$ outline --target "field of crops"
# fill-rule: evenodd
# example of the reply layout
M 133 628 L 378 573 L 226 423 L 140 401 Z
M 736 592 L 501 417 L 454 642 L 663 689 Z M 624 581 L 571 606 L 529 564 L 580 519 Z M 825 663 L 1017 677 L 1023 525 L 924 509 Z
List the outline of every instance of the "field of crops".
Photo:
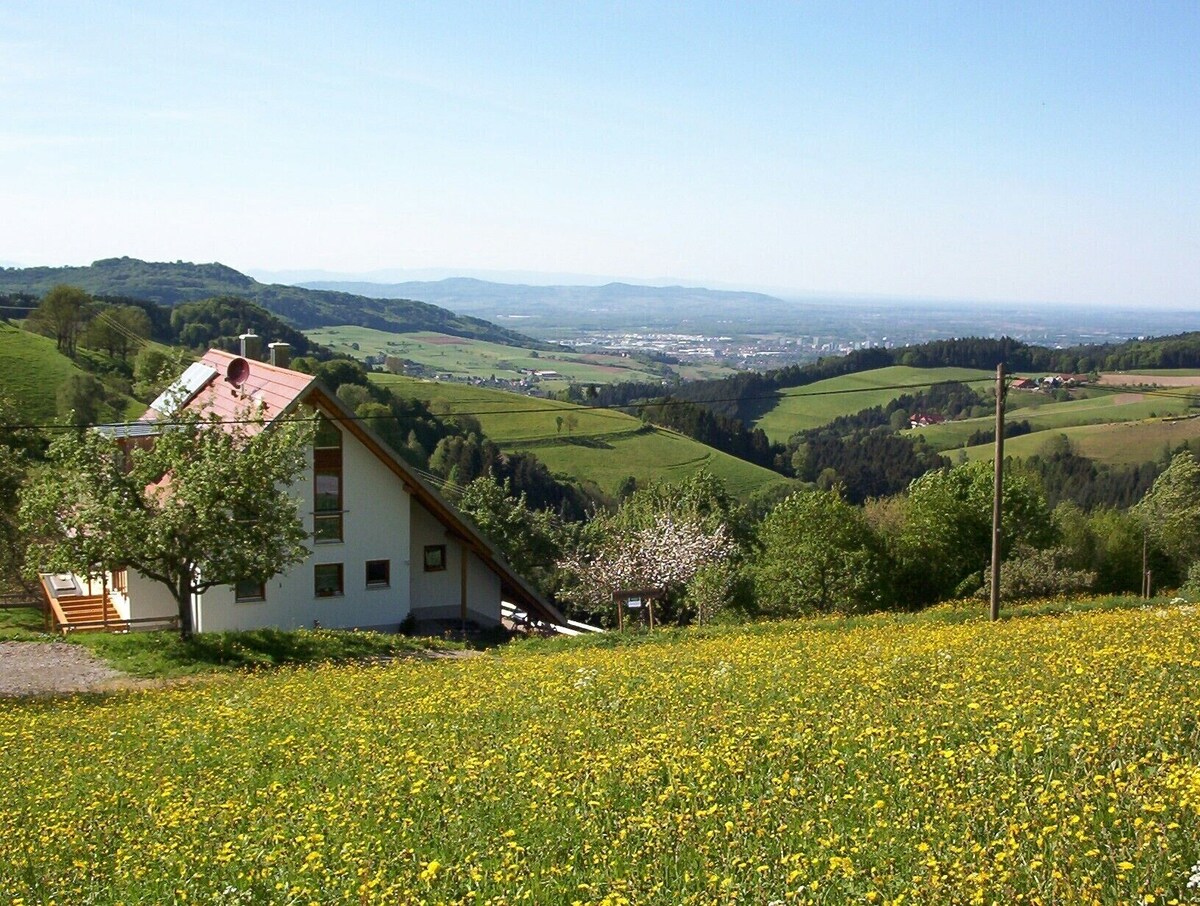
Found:
M 1195 903 L 1189 883 L 1200 849 L 1200 614 L 1186 606 L 954 624 L 877 617 L 843 630 L 809 622 L 663 637 L 641 645 L 519 649 L 466 661 L 283 671 L 112 697 L 10 704 L 0 710 L 0 888 L 12 903 L 456 903 L 460 904 L 901 903 Z
M 891 366 L 817 382 L 807 386 L 785 389 L 777 404 L 755 422 L 755 426 L 764 430 L 773 442 L 784 442 L 797 431 L 819 427 L 839 416 L 853 414 L 867 408 L 884 405 L 901 395 L 915 392 L 936 382 L 949 381 L 967 382 L 983 393 L 994 384 L 994 373 L 966 368 L 916 368 L 905 366 Z

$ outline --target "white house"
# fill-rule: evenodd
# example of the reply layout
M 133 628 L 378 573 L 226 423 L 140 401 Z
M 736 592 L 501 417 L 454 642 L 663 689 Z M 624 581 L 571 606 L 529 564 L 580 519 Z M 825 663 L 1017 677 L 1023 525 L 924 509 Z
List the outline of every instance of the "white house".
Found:
M 310 540 L 308 558 L 266 582 L 213 587 L 192 600 L 195 632 L 304 627 L 396 629 L 411 616 L 418 624 L 471 622 L 484 627 L 500 624 L 502 599 L 544 622 L 563 625 L 566 618 L 507 565 L 472 523 L 443 498 L 311 375 L 213 349 L 186 370 L 170 391 L 154 403 L 138 425 L 150 428 L 169 397 L 177 407 L 200 407 L 232 419 L 250 403 L 261 406 L 270 422 L 307 406 L 321 416 L 305 479 L 292 491 L 307 502 L 300 508 Z M 110 621 L 144 621 L 175 616 L 179 608 L 166 587 L 131 571 L 111 576 L 104 593 L 111 600 Z M 66 577 L 42 582 L 50 598 L 68 609 L 72 597 L 83 598 L 98 591 Z

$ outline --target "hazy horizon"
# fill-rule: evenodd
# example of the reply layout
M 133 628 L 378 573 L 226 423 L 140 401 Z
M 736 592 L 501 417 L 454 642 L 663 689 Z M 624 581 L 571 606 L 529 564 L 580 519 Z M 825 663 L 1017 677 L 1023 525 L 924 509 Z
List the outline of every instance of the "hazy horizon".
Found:
M 127 0 L 105 5 L 55 0 L 0 7 L 0 204 L 13 215 L 0 222 L 0 251 L 7 260 L 50 265 L 124 255 L 150 260 L 220 261 L 243 272 L 432 272 L 616 276 L 629 282 L 734 287 L 794 295 L 1187 308 L 1200 302 L 1200 92 L 1194 48 L 1200 45 L 1200 5 L 1189 2 L 985 5 L 637 4 L 408 4 L 378 7 L 215 3 L 193 8 Z

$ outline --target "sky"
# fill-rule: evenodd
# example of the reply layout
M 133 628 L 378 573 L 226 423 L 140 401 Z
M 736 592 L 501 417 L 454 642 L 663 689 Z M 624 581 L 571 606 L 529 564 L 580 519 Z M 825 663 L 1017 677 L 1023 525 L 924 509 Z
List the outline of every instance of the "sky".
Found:
M 203 2 L 78 2 L 9 0 L 0 6 L 0 262 L 25 266 L 79 264 L 122 254 L 151 260 L 219 261 L 243 271 L 543 272 L 824 294 L 1127 306 L 1200 307 L 1200 3 L 707 3 Z

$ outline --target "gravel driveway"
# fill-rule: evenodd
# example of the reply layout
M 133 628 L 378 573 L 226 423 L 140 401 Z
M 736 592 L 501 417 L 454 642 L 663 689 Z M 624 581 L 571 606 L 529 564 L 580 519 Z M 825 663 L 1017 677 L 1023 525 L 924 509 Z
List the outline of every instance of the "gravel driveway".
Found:
M 0 697 L 18 697 L 103 690 L 124 684 L 127 675 L 110 667 L 82 646 L 57 641 L 49 643 L 33 642 L 0 642 Z

